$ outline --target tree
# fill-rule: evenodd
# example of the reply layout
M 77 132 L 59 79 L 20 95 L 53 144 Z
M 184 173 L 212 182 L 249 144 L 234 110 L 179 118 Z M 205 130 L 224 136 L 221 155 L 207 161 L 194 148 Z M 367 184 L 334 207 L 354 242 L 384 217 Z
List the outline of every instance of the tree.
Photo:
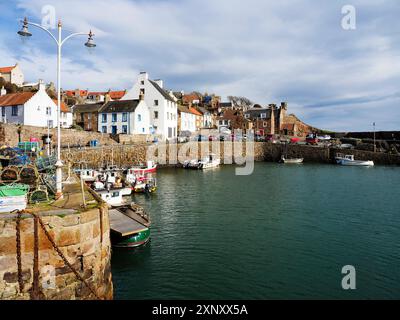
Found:
M 231 102 L 232 102 L 234 108 L 245 109 L 246 109 L 252 106 L 253 104 L 253 102 L 249 99 L 245 97 L 239 96 L 228 96 L 228 100 Z

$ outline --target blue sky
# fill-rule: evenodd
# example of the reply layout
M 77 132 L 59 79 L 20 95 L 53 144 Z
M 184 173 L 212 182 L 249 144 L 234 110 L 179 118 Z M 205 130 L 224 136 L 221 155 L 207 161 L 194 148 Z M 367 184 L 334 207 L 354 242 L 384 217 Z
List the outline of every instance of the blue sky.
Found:
M 23 43 L 16 34 L 19 19 L 28 16 L 32 21 L 40 23 L 43 17 L 41 10 L 46 5 L 54 5 L 57 19 L 61 18 L 66 29 L 73 31 L 87 31 L 93 29 L 98 46 L 94 52 L 88 52 L 84 46 L 85 37 L 71 39 L 63 48 L 62 85 L 64 89 L 80 88 L 93 90 L 130 89 L 140 71 L 148 71 L 151 78 L 162 78 L 167 89 L 188 91 L 214 92 L 224 98 L 229 95 L 243 95 L 260 104 L 289 102 L 289 110 L 309 124 L 326 129 L 343 131 L 372 130 L 372 123 L 376 122 L 378 130 L 400 130 L 400 19 L 400 2 L 393 0 L 283 0 L 279 1 L 233 0 L 82 0 L 0 0 L 0 65 L 5 66 L 19 62 L 28 81 L 42 80 L 56 82 L 56 55 L 55 46 L 43 31 L 31 29 L 35 36 Z M 345 31 L 341 25 L 343 4 L 356 7 L 357 19 L 356 30 Z

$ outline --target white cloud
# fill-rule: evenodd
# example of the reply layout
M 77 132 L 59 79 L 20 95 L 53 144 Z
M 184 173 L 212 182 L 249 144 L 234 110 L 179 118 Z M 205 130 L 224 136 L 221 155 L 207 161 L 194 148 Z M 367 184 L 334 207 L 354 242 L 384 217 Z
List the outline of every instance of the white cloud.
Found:
M 82 45 L 83 39 L 72 40 L 65 48 L 63 64 L 63 87 L 73 88 L 77 87 L 98 89 L 131 87 L 139 70 L 147 70 L 153 78 L 164 78 L 166 86 L 176 90 L 198 90 L 218 93 L 222 95 L 243 95 L 260 104 L 287 100 L 290 108 L 307 122 L 314 125 L 334 129 L 353 130 L 368 129 L 375 116 L 369 113 L 378 108 L 382 126 L 388 129 L 398 129 L 394 116 L 398 115 L 398 102 L 395 97 L 385 98 L 384 103 L 375 97 L 392 97 L 397 91 L 400 71 L 398 34 L 394 34 L 390 29 L 400 25 L 395 14 L 398 4 L 390 0 L 371 1 L 352 0 L 358 12 L 357 31 L 344 31 L 341 27 L 341 7 L 347 1 L 327 1 L 295 0 L 269 1 L 209 0 L 139 1 L 115 0 L 111 2 L 106 0 L 69 1 L 51 0 L 17 0 L 19 12 L 40 21 L 40 12 L 43 5 L 52 4 L 68 30 L 79 31 L 92 28 L 96 34 L 97 47 L 94 55 L 87 55 Z M 16 46 L 3 52 L 3 56 L 21 57 L 21 64 L 30 80 L 42 77 L 49 81 L 55 78 L 55 54 L 50 52 L 49 41 L 35 32 L 30 45 L 24 49 Z M 362 103 L 345 103 L 353 100 L 366 100 Z M 0 48 L 6 48 L 5 44 L 0 41 Z

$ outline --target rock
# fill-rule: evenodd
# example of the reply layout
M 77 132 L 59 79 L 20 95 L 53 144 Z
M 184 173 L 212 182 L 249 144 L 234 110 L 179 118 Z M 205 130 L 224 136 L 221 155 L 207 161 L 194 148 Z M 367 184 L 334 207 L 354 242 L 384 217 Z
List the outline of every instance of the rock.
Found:
M 6 272 L 3 277 L 3 280 L 8 283 L 14 283 L 18 282 L 18 273 L 16 272 Z M 23 270 L 22 273 L 22 278 L 23 282 L 26 282 L 30 280 L 31 278 L 31 270 L 29 269 L 27 270 Z
M 0 256 L 12 254 L 15 254 L 16 252 L 16 237 L 14 236 L 10 236 L 12 237 L 2 237 L 0 243 Z
M 73 227 L 69 227 L 62 230 L 61 230 L 57 241 L 57 245 L 60 246 L 66 246 L 78 244 L 80 241 L 80 233 L 79 229 Z

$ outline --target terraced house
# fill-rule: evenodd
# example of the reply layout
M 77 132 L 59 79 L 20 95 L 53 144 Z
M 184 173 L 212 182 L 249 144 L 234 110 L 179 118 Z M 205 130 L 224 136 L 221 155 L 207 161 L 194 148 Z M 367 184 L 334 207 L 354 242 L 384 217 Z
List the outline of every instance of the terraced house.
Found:
M 98 131 L 105 133 L 116 135 L 117 134 L 149 134 L 151 126 L 150 123 L 150 111 L 145 101 L 137 99 L 135 100 L 108 101 L 99 111 L 98 118 Z

